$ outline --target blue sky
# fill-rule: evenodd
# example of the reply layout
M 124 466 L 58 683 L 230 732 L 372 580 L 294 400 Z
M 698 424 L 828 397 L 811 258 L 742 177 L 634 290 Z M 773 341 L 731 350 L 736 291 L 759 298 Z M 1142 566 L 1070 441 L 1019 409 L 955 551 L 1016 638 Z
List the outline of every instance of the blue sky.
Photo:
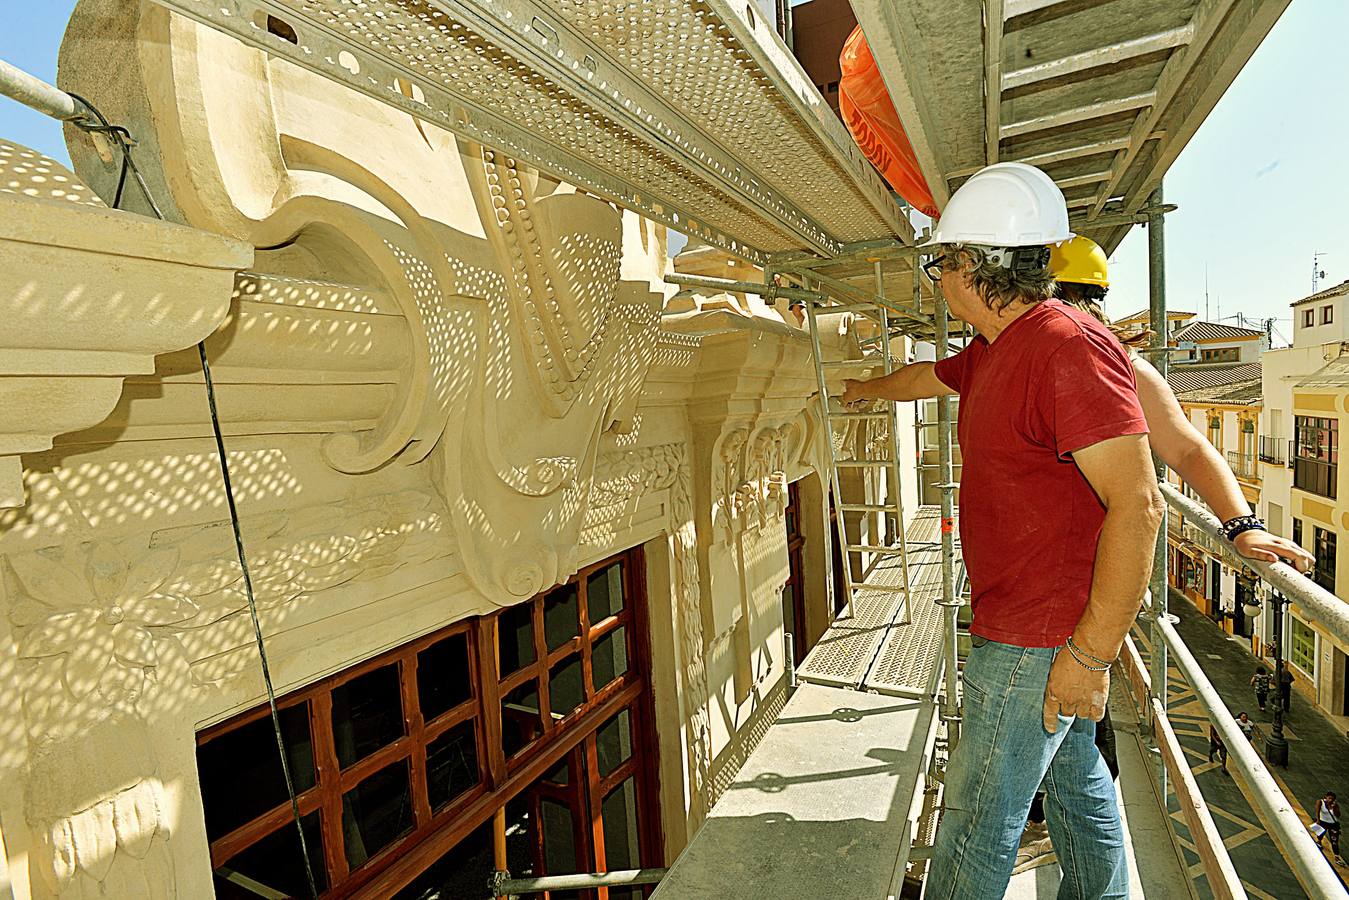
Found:
M 1349 85 L 1349 58 L 1343 39 L 1349 32 L 1349 4 L 1341 0 L 1295 0 L 1173 167 L 1166 180 L 1166 199 L 1182 207 L 1167 219 L 1168 289 L 1170 306 L 1204 313 L 1206 279 L 1211 319 L 1243 313 L 1253 318 L 1276 317 L 1283 335 L 1291 335 L 1288 304 L 1309 292 L 1313 252 L 1324 252 L 1320 266 L 1328 273 L 1323 287 L 1349 279 L 1349 118 L 1343 114 L 1344 92 Z M 54 80 L 59 40 L 75 0 L 45 0 L 39 3 L 21 3 L 6 11 L 7 30 L 0 37 L 0 57 L 49 81 Z M 1146 233 L 1140 228 L 1131 233 L 1112 259 L 1112 287 L 1106 308 L 1114 315 L 1126 314 L 1147 305 Z M 66 160 L 59 125 L 12 102 L 0 98 L 0 135 Z

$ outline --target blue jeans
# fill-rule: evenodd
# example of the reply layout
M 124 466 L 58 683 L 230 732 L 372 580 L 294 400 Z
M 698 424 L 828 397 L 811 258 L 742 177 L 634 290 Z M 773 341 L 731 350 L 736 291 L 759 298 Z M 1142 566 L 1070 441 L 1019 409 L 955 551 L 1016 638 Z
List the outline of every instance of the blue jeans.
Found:
M 1006 890 L 1034 794 L 1044 782 L 1046 822 L 1064 876 L 1057 895 L 1062 900 L 1094 900 L 1127 897 L 1127 874 L 1122 831 L 1113 783 L 1106 765 L 1094 743 L 1095 722 L 1061 717 L 1054 735 L 1044 730 L 1042 714 L 1046 683 L 1056 648 L 1025 648 L 977 639 L 964 671 L 964 717 L 959 742 L 949 761 L 945 781 L 945 806 L 927 879 L 925 900 L 1001 900 Z

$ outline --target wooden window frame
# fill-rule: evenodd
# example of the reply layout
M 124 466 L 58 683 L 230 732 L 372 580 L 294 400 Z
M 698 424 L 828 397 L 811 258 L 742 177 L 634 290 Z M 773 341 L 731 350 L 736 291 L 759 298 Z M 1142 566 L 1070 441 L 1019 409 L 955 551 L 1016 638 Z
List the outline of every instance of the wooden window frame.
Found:
M 1313 553 L 1316 558 L 1312 576 L 1318 585 L 1333 593 L 1335 589 L 1337 561 L 1337 535 L 1335 531 L 1314 526 L 1313 533 Z
M 1303 327 L 1315 327 L 1315 309 L 1308 309 L 1303 312 Z
M 650 814 L 642 816 L 640 843 L 643 865 L 660 865 L 664 855 L 659 812 L 658 749 L 652 702 L 644 556 L 640 545 L 584 568 L 565 583 L 531 598 L 535 661 L 504 677 L 499 676 L 497 650 L 500 611 L 450 625 L 279 698 L 278 710 L 307 704 L 316 784 L 296 796 L 302 817 L 319 811 L 328 888 L 322 898 L 390 897 L 491 817 L 494 812 L 549 771 L 581 743 L 588 741 L 590 764 L 599 798 L 635 774 L 639 808 Z M 404 735 L 343 769 L 338 765 L 331 716 L 333 689 L 388 665 L 397 665 Z M 413 818 L 412 828 L 352 870 L 347 862 L 342 833 L 342 796 L 384 767 L 407 759 Z M 470 697 L 427 723 L 422 716 L 416 680 L 418 653 L 453 635 L 465 635 Z M 438 811 L 431 810 L 427 774 L 427 746 L 453 727 L 474 721 L 479 783 L 456 796 Z M 509 761 L 502 746 L 501 695 L 533 677 L 538 680 L 542 733 Z M 294 825 L 289 799 L 209 844 L 213 871 L 268 836 Z M 548 669 L 577 652 L 582 653 L 585 699 L 577 709 L 554 722 L 547 704 Z M 576 584 L 580 634 L 548 653 L 542 616 L 545 596 L 564 584 Z M 600 778 L 594 744 L 597 729 L 628 708 L 633 754 L 609 775 Z M 586 583 L 589 576 L 614 564 L 622 564 L 623 609 L 617 614 L 590 624 Z M 606 686 L 593 685 L 593 644 L 624 626 L 628 669 Z M 198 732 L 198 746 L 271 715 L 265 704 Z M 600 811 L 595 808 L 591 831 L 602 829 Z
M 1294 462 L 1294 488 L 1332 499 L 1337 498 L 1338 462 L 1338 417 L 1295 416 Z
M 792 603 L 797 632 L 804 632 L 806 625 L 805 585 L 803 551 L 805 540 L 801 527 L 801 510 L 799 482 L 793 482 L 788 485 L 787 507 L 784 513 L 784 523 L 786 530 L 786 542 L 788 558 L 788 584 L 792 589 Z M 799 665 L 803 661 L 808 650 L 804 633 L 795 633 L 793 637 L 794 664 Z
M 1321 308 L 1320 324 L 1324 325 L 1333 323 L 1333 305 L 1326 305 Z
M 1316 676 L 1316 632 L 1312 627 L 1295 616 L 1290 614 L 1288 620 L 1288 661 L 1313 680 Z M 1300 636 L 1300 632 L 1304 632 L 1310 638 L 1310 648 L 1304 654 L 1302 645 L 1307 642 Z M 1303 664 L 1308 662 L 1310 666 Z

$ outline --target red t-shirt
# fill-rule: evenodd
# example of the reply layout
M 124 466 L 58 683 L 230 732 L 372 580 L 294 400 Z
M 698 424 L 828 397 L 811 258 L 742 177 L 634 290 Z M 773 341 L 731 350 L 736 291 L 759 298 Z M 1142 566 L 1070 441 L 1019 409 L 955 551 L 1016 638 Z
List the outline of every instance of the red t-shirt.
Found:
M 1148 432 L 1130 362 L 1120 343 L 1094 318 L 1055 301 L 1045 301 L 1012 322 L 992 344 L 979 336 L 958 354 L 936 363 L 936 377 L 960 394 L 958 433 L 963 459 L 960 492 L 960 534 L 974 599 L 972 633 L 995 641 L 1028 647 L 1059 647 L 1074 630 L 1088 600 L 1104 507 L 1070 456 L 1075 451 L 1114 437 Z

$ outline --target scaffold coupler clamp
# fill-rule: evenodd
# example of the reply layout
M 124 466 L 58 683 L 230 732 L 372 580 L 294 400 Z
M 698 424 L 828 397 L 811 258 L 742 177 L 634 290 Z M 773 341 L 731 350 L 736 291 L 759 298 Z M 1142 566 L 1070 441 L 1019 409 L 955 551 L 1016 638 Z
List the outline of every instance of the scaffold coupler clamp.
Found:
M 510 900 L 517 900 L 517 896 L 504 893 L 504 885 L 512 878 L 508 870 L 494 870 L 489 880 L 489 884 L 490 896 L 493 898 L 506 897 Z

